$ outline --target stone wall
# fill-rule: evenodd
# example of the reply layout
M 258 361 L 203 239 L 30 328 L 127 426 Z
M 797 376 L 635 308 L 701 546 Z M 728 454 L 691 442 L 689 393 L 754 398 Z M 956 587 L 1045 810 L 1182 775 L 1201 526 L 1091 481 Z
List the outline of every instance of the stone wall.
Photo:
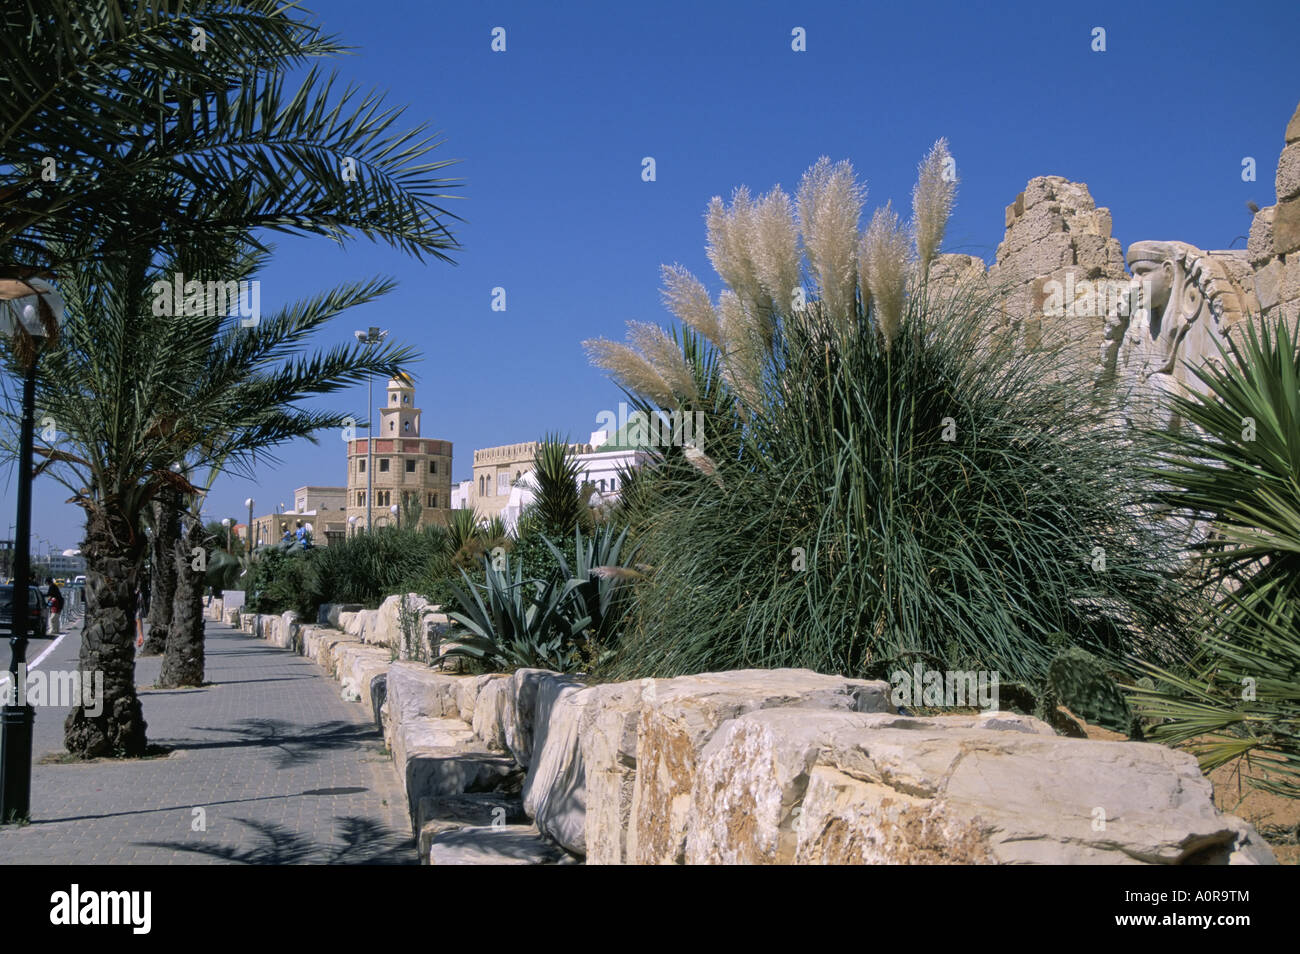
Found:
M 1063 739 L 1038 719 L 1002 712 L 922 718 L 895 712 L 887 684 L 792 670 L 749 670 L 593 685 L 577 677 L 528 668 L 509 674 L 461 675 L 394 658 L 396 651 L 362 637 L 379 630 L 362 624 L 354 634 L 326 625 L 244 614 L 243 628 L 283 643 L 286 628 L 295 632 L 288 645 L 319 663 L 381 725 L 405 794 L 422 864 L 979 863 L 1111 864 L 1274 863 L 1272 852 L 1249 824 L 1214 809 L 1210 785 L 1190 755 L 1154 744 Z
M 992 266 L 986 269 L 982 260 L 968 255 L 940 255 L 932 274 L 951 281 L 970 280 L 1000 296 L 1000 322 L 990 330 L 990 339 L 1017 349 L 1037 348 L 1048 342 L 1062 345 L 1068 356 L 1067 372 L 1075 381 L 1108 386 L 1125 363 L 1120 351 L 1128 323 L 1127 303 L 1121 304 L 1116 293 L 1131 281 L 1120 241 L 1111 235 L 1111 210 L 1096 205 L 1087 185 L 1056 176 L 1033 177 L 1005 211 L 1005 233 Z M 1197 263 L 1197 278 L 1214 297 L 1212 312 L 1220 329 L 1226 331 L 1248 314 L 1295 321 L 1300 314 L 1300 110 L 1298 106 L 1286 129 L 1275 177 L 1278 204 L 1261 209 L 1254 215 L 1247 248 L 1203 251 L 1193 242 L 1188 261 Z
M 1254 216 L 1249 236 L 1248 255 L 1254 270 L 1256 294 L 1265 317 L 1281 318 L 1294 322 L 1300 314 L 1300 105 L 1285 129 L 1284 146 L 1276 169 L 1275 186 L 1278 204 L 1260 209 Z

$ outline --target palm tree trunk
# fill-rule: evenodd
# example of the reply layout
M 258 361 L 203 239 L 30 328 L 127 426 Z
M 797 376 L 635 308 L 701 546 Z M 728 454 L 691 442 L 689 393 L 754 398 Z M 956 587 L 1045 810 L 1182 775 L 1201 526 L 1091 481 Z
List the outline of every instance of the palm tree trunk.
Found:
M 186 538 L 178 539 L 173 550 L 176 579 L 171 622 L 167 635 L 159 687 L 202 686 L 205 666 L 203 605 L 204 573 L 192 567 L 192 550 L 202 546 L 204 537 L 203 525 L 196 518 Z
M 173 552 L 180 537 L 179 503 L 176 491 L 164 490 L 154 505 L 157 517 L 151 555 L 153 570 L 148 633 L 142 650 L 142 655 L 156 655 L 164 653 L 172 617 L 173 603 L 177 580 Z
M 87 533 L 82 548 L 86 561 L 86 606 L 79 661 L 83 679 L 94 679 L 94 674 L 103 674 L 103 697 L 73 707 L 65 722 L 65 744 L 69 752 L 82 757 L 143 755 L 146 748 L 146 725 L 135 687 L 134 656 L 136 589 L 145 543 L 135 524 L 111 507 L 99 506 L 87 511 Z

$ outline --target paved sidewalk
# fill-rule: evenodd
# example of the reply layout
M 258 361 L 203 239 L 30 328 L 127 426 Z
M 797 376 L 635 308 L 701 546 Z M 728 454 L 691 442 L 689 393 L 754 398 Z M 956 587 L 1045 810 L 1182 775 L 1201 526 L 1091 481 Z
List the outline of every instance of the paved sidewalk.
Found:
M 0 863 L 86 864 L 323 863 L 415 864 L 415 851 L 399 781 L 365 706 L 342 701 L 336 684 L 315 663 L 220 624 L 207 621 L 206 672 L 211 685 L 196 690 L 141 690 L 150 743 L 172 748 L 167 756 L 125 761 L 102 760 L 89 763 L 41 763 L 41 757 L 62 750 L 62 725 L 67 710 L 37 708 L 31 825 L 0 827 Z M 70 632 L 39 666 L 41 670 L 75 669 L 80 630 Z M 137 686 L 155 683 L 162 659 L 154 657 L 137 660 Z M 46 644 L 33 644 L 33 658 Z

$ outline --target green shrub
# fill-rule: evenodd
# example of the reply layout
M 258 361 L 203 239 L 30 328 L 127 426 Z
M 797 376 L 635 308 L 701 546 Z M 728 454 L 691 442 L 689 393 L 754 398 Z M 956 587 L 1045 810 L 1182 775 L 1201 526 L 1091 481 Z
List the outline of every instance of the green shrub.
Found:
M 1205 587 L 1215 598 L 1215 606 L 1198 620 L 1199 650 L 1184 666 L 1162 667 L 1143 660 L 1151 685 L 1133 689 L 1133 702 L 1142 715 L 1159 721 L 1149 732 L 1157 741 L 1190 745 L 1207 771 L 1246 756 L 1265 771 L 1251 783 L 1276 794 L 1300 798 L 1300 354 L 1297 350 L 1300 326 L 1256 329 L 1252 320 L 1230 342 L 1220 367 L 1207 366 L 1196 372 L 1208 391 L 1174 399 L 1173 410 L 1191 425 L 1174 434 L 1159 434 L 1164 449 L 1154 475 L 1164 486 L 1157 499 L 1184 519 L 1210 521 L 1215 533 L 1196 547 L 1205 573 Z
M 740 189 L 729 207 L 715 199 L 708 212 L 709 256 L 726 286 L 715 304 L 703 284 L 680 268 L 666 268 L 665 300 L 683 323 L 682 334 L 632 322 L 627 343 L 588 341 L 589 351 L 645 412 L 671 414 L 674 445 L 681 421 L 702 419 L 693 440 L 664 448 L 628 491 L 624 512 L 653 577 L 636 591 L 633 620 L 606 672 L 612 677 L 664 676 L 722 669 L 793 666 L 857 676 L 884 676 L 902 659 L 917 655 L 940 667 L 998 671 L 1006 681 L 1041 682 L 1062 638 L 1113 665 L 1131 651 L 1153 660 L 1173 659 L 1183 641 L 1184 590 L 1170 572 L 1178 556 L 1142 517 L 1144 438 L 1112 425 L 1110 409 L 1097 404 L 1066 344 L 1049 335 L 1032 351 L 998 330 L 1005 322 L 998 296 L 950 277 L 929 278 L 954 194 L 945 143 L 939 143 L 921 166 L 910 237 L 889 208 L 878 210 L 865 233 L 858 233 L 862 191 L 847 163 L 820 162 L 809 171 L 793 200 L 778 189 L 756 200 Z

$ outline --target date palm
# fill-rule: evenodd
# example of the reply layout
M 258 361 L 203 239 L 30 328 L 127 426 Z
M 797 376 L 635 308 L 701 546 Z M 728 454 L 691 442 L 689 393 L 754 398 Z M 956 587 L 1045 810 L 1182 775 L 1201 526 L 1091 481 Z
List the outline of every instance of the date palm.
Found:
M 344 285 L 284 308 L 249 329 L 224 314 L 152 316 L 152 284 L 159 273 L 146 265 L 147 250 L 130 259 L 120 256 L 89 263 L 63 282 L 69 317 L 59 344 L 44 356 L 37 401 L 57 423 L 61 439 L 38 449 L 50 474 L 66 486 L 86 514 L 87 606 L 79 665 L 86 671 L 104 671 L 105 697 L 102 714 L 93 717 L 83 706 L 72 709 L 65 727 L 67 749 L 77 755 L 139 754 L 145 747 L 145 729 L 134 687 L 133 625 L 134 596 L 146 544 L 142 518 L 148 505 L 169 491 L 188 498 L 202 491 L 185 475 L 216 466 L 244 472 L 276 445 L 347 423 L 346 413 L 298 406 L 300 402 L 363 381 L 367 374 L 393 375 L 415 356 L 408 347 L 365 348 L 357 344 L 306 352 L 308 341 L 330 318 L 388 292 L 390 282 L 375 280 Z M 198 662 L 197 675 L 186 669 L 176 677 L 184 685 L 202 681 L 201 655 L 182 637 L 176 653 Z
M 54 272 L 73 262 L 148 246 L 164 257 L 181 251 L 218 257 L 231 237 L 243 240 L 250 227 L 343 237 L 360 234 L 415 254 L 444 258 L 457 245 L 445 223 L 453 217 L 439 204 L 453 181 L 432 176 L 450 162 L 427 160 L 437 141 L 420 126 L 402 131 L 396 124 L 403 110 L 351 88 L 338 93 L 335 78 L 312 69 L 300 83 L 290 84 L 285 75 L 314 58 L 341 53 L 345 48 L 305 19 L 303 10 L 277 0 L 25 0 L 0 9 L 0 281 Z

